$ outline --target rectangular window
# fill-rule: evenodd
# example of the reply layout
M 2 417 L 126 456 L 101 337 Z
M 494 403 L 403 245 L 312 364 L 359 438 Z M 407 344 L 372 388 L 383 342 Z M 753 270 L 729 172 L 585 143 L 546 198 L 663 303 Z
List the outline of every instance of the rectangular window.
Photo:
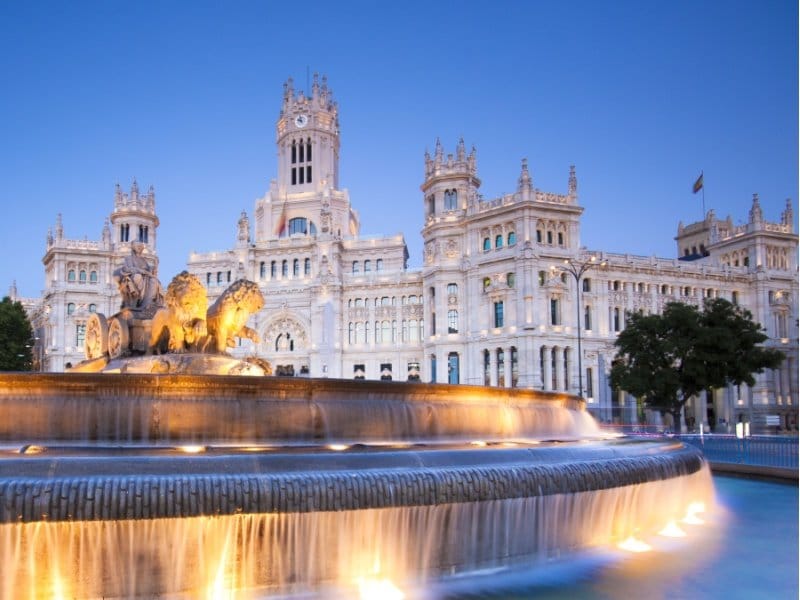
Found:
M 79 348 L 83 347 L 85 339 L 86 324 L 76 324 L 76 346 Z
M 504 309 L 503 302 L 499 301 L 494 303 L 494 327 L 498 328 L 504 326 Z
M 550 311 L 551 325 L 560 325 L 559 310 L 559 300 L 556 298 L 551 298 L 550 303 Z
M 312 167 L 307 165 L 306 170 L 306 182 L 311 184 L 312 180 Z
M 304 162 L 304 145 L 301 143 L 299 146 L 299 162 Z
M 591 398 L 593 397 L 593 387 L 592 368 L 586 368 L 586 397 Z
M 304 184 L 304 177 L 305 171 L 302 166 L 298 169 L 299 171 L 299 184 Z
M 309 163 L 312 159 L 312 147 L 310 141 L 306 146 L 306 159 Z M 309 177 L 309 181 L 310 183 L 310 179 Z
M 294 166 L 291 170 L 291 183 L 292 185 L 296 185 L 297 181 L 297 174 L 296 172 L 297 170 Z
M 353 370 L 354 374 L 354 379 L 361 380 L 365 379 L 365 364 L 354 364 Z
M 296 145 L 293 144 L 291 150 L 291 163 L 294 164 L 297 162 L 297 150 Z

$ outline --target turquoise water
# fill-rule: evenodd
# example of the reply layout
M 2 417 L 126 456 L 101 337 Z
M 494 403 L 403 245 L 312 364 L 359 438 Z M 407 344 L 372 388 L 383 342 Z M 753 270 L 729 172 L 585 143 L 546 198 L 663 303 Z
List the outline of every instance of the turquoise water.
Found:
M 728 477 L 714 476 L 719 509 L 706 517 L 705 525 L 683 526 L 688 535 L 682 539 L 663 538 L 644 540 L 654 546 L 652 551 L 640 554 L 630 554 L 616 550 L 588 555 L 560 564 L 549 564 L 536 572 L 523 574 L 487 573 L 482 577 L 450 581 L 434 595 L 450 600 L 495 599 L 628 599 L 632 598 L 696 600 L 711 599 L 738 600 L 798 598 L 798 485 L 794 485 Z

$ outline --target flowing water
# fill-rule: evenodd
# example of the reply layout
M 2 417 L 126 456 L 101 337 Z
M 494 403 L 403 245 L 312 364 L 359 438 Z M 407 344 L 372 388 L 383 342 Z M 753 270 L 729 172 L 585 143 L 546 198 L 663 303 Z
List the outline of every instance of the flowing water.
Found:
M 604 440 L 579 401 L 563 395 L 451 386 L 368 384 L 330 381 L 287 381 L 244 378 L 84 375 L 72 377 L 0 378 L 0 530 L 0 593 L 3 598 L 260 598 L 272 595 L 383 598 L 458 594 L 458 581 L 478 581 L 477 573 L 509 574 L 558 565 L 588 551 L 604 552 L 622 542 L 633 545 L 703 511 L 714 514 L 716 505 L 710 472 L 695 450 L 669 440 Z

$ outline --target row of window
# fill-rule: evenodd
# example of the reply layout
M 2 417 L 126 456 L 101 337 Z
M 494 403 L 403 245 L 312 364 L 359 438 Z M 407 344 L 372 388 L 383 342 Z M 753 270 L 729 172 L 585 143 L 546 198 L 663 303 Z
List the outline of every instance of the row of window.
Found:
M 360 261 L 352 261 L 352 273 L 361 273 L 363 265 L 363 272 L 366 273 L 371 272 L 373 265 L 371 260 L 367 259 L 362 262 Z M 383 271 L 383 259 L 375 259 L 375 271 Z
M 396 296 L 389 297 L 385 296 L 380 298 L 376 297 L 374 299 L 374 307 L 385 306 L 396 306 Z M 348 308 L 357 308 L 369 306 L 369 298 L 352 298 L 348 300 Z M 419 305 L 422 301 L 422 297 L 415 295 L 401 296 L 401 305 Z
M 443 207 L 444 211 L 453 211 L 458 209 L 458 192 L 454 189 L 446 189 L 443 194 Z M 426 197 L 427 211 L 428 215 L 435 215 L 435 194 L 432 194 Z
M 512 231 L 505 236 L 502 234 L 497 234 L 494 239 L 494 249 L 504 248 L 504 240 L 506 241 L 506 245 L 513 246 L 516 244 L 516 234 Z M 492 241 L 490 237 L 484 237 L 482 247 L 484 252 L 489 252 L 492 248 Z
M 507 273 L 505 278 L 506 284 L 509 288 L 515 288 L 515 281 L 516 277 L 514 272 Z M 491 287 L 492 281 L 490 277 L 484 277 L 483 282 L 483 286 L 484 292 L 488 291 Z
M 497 348 L 494 353 L 495 359 L 496 385 L 502 387 L 506 387 L 505 376 L 505 351 L 501 348 Z M 516 347 L 512 346 L 509 351 L 511 364 L 511 378 L 510 387 L 517 387 L 518 383 L 519 363 L 519 355 Z M 487 349 L 483 350 L 484 385 L 488 386 L 491 385 L 491 365 L 492 353 Z
M 77 279 L 76 276 L 76 272 L 74 269 L 70 269 L 67 274 L 67 281 L 73 284 L 76 280 L 80 283 L 87 283 L 87 270 L 80 270 L 77 274 Z M 88 275 L 88 283 L 98 283 L 98 274 L 96 270 L 92 270 Z
M 71 302 L 67 304 L 66 311 L 68 316 L 73 314 L 76 309 L 76 304 Z M 91 313 L 95 313 L 97 310 L 97 305 L 93 303 L 88 305 L 88 311 Z
M 547 245 L 554 245 L 554 238 L 557 242 L 556 245 L 563 248 L 566 244 L 566 240 L 564 232 L 555 232 L 551 230 L 544 232 L 540 229 L 536 229 L 536 239 L 537 243 L 542 244 L 546 238 Z
M 137 241 L 143 243 L 148 243 L 149 239 L 149 227 L 146 225 L 138 225 L 138 234 Z M 131 241 L 130 236 L 130 224 L 120 224 L 120 236 L 119 238 L 120 242 L 127 242 Z
M 349 345 L 366 344 L 373 340 L 375 344 L 387 344 L 400 342 L 405 343 L 417 343 L 424 338 L 424 319 L 401 320 L 399 331 L 397 320 L 374 321 L 374 325 L 371 321 L 361 322 L 350 322 L 348 326 L 348 341 Z
M 418 361 L 412 361 L 407 363 L 407 381 L 415 382 L 420 381 L 420 365 Z M 380 379 L 384 381 L 388 381 L 393 379 L 392 367 L 392 363 L 380 363 L 379 370 Z M 354 379 L 361 380 L 366 379 L 366 369 L 365 364 L 361 363 L 353 364 L 353 371 Z
M 291 260 L 291 273 L 292 277 L 301 277 L 301 263 L 300 259 L 296 258 Z M 285 259 L 280 262 L 280 274 L 281 278 L 288 278 L 290 271 L 290 263 L 288 259 Z M 269 278 L 274 280 L 278 278 L 278 270 L 279 266 L 278 261 L 272 260 L 269 265 Z M 302 263 L 302 275 L 307 277 L 311 275 L 311 258 L 305 258 Z M 267 278 L 267 263 L 261 260 L 259 268 L 259 277 L 263 280 Z
M 212 272 L 208 272 L 206 276 L 206 286 L 211 287 L 215 285 L 220 286 L 231 282 L 232 276 L 231 271 L 222 272 L 222 271 L 216 272 L 216 277 Z

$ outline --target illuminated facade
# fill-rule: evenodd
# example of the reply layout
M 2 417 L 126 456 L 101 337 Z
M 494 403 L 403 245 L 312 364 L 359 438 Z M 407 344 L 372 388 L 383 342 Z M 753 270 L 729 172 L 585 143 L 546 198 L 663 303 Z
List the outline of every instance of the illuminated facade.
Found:
M 741 418 L 766 424 L 766 416 L 778 416 L 784 428 L 797 429 L 797 376 L 797 238 L 791 201 L 777 222 L 765 221 L 756 195 L 747 224 L 737 227 L 709 212 L 705 221 L 678 227 L 678 258 L 668 259 L 586 250 L 580 243 L 581 208 L 575 170 L 570 166 L 563 195 L 537 189 L 524 159 L 515 192 L 493 200 L 481 197 L 475 150 L 467 151 L 462 140 L 450 155 L 437 140 L 433 156 L 426 154 L 422 194 L 424 258 L 422 270 L 407 270 L 408 254 L 403 236 L 361 236 L 358 214 L 339 180 L 339 110 L 325 79 L 315 77 L 308 97 L 287 82 L 276 127 L 278 172 L 265 196 L 256 201 L 253 218 L 241 213 L 232 249 L 190 255 L 187 268 L 206 284 L 211 302 L 238 277 L 258 282 L 266 303 L 250 324 L 262 336 L 259 345 L 245 340 L 232 352 L 241 355 L 255 354 L 269 361 L 279 375 L 429 381 L 583 392 L 590 409 L 603 420 L 638 421 L 636 400 L 608 389 L 607 378 L 617 333 L 625 327 L 625 311 L 659 312 L 669 300 L 701 305 L 705 298 L 724 297 L 749 309 L 788 358 L 780 369 L 760 375 L 753 389 L 727 389 L 693 403 L 693 419 L 723 432 Z M 78 345 L 70 336 L 78 317 L 66 313 L 69 302 L 79 306 L 92 301 L 69 279 L 70 266 L 98 256 L 97 310 L 112 314 L 119 302 L 108 275 L 129 251 L 120 236 L 123 215 L 137 218 L 130 231 L 146 226 L 152 231 L 151 258 L 155 260 L 155 211 L 123 211 L 118 202 L 100 243 L 79 255 L 49 240 L 45 262 L 48 285 L 44 303 L 59 312 L 46 328 L 48 354 L 64 358 L 44 364 L 50 370 L 60 370 L 72 355 L 61 349 Z M 564 271 L 565 260 L 584 261 L 592 255 L 605 264 L 588 270 L 580 281 L 579 294 L 573 276 Z M 582 356 L 578 362 L 576 326 L 581 328 Z

